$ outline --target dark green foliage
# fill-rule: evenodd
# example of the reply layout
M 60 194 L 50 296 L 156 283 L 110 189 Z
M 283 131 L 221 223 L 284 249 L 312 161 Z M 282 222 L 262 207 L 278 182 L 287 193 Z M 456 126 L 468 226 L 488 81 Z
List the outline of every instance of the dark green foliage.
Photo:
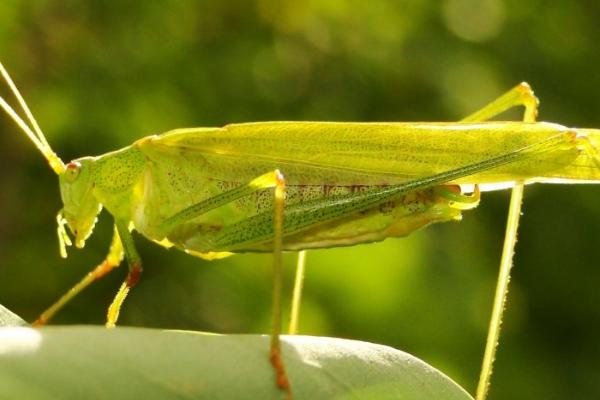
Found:
M 0 59 L 13 75 L 56 152 L 65 159 L 111 151 L 149 134 L 187 126 L 217 126 L 232 122 L 264 120 L 458 120 L 522 80 L 528 80 L 541 100 L 540 118 L 572 126 L 599 127 L 600 3 L 592 1 L 447 0 L 315 1 L 88 1 L 4 0 L 0 12 Z M 389 240 L 382 244 L 309 253 L 305 300 L 302 311 L 300 333 L 351 338 L 389 345 L 409 352 L 437 367 L 472 392 L 478 377 L 500 253 L 508 193 L 484 193 L 480 208 L 466 213 L 461 223 L 435 226 L 401 240 Z M 536 398 L 551 399 L 600 398 L 597 375 L 600 365 L 600 317 L 598 251 L 600 186 L 540 186 L 526 188 L 524 211 L 500 349 L 489 399 Z M 112 227 L 104 213 L 84 250 L 72 250 L 68 260 L 59 259 L 54 216 L 61 206 L 56 179 L 39 154 L 4 115 L 0 119 L 0 302 L 30 321 L 103 258 L 108 249 Z M 136 237 L 146 267 L 140 283 L 125 304 L 121 320 L 124 325 L 199 330 L 226 333 L 267 333 L 270 326 L 270 255 L 244 255 L 208 263 L 174 251 L 165 250 Z M 107 307 L 125 274 L 123 267 L 79 297 L 56 318 L 56 324 L 103 323 Z M 293 259 L 289 257 L 286 275 L 291 278 Z

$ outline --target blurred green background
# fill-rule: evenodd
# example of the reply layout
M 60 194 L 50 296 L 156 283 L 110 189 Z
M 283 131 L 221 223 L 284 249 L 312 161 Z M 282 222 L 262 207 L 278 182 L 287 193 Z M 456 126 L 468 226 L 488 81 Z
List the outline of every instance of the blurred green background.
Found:
M 347 1 L 339 0 L 87 1 L 3 0 L 0 6 L 0 59 L 13 75 L 55 151 L 65 160 L 85 155 L 96 155 L 125 146 L 144 136 L 176 128 L 261 120 L 426 121 L 459 119 L 524 79 L 530 83 L 541 100 L 541 119 L 573 126 L 600 127 L 598 104 L 600 81 L 600 3 L 593 1 L 449 0 Z M 309 252 L 300 333 L 353 338 L 390 345 L 409 352 L 440 368 L 473 393 L 477 382 L 501 248 L 509 192 L 485 193 L 480 208 L 465 213 L 463 222 L 433 226 L 403 239 L 392 239 L 379 244 Z M 587 399 L 600 397 L 600 272 L 597 261 L 600 227 L 600 186 L 537 185 L 526 190 L 524 211 L 506 319 L 489 399 Z M 61 206 L 56 179 L 39 154 L 4 115 L 0 119 L 0 303 L 31 320 L 104 257 L 110 239 L 111 219 L 104 212 L 84 251 L 71 250 L 69 260 L 59 259 L 54 216 Z M 160 248 L 137 236 L 145 267 L 143 278 L 126 303 L 121 319 L 123 325 L 192 329 L 219 332 L 268 332 L 270 319 L 271 259 L 270 255 L 242 255 L 219 261 L 207 262 Z M 102 324 L 107 307 L 126 271 L 121 268 L 73 301 L 54 321 L 58 324 Z M 286 300 L 290 292 L 295 257 L 286 255 Z

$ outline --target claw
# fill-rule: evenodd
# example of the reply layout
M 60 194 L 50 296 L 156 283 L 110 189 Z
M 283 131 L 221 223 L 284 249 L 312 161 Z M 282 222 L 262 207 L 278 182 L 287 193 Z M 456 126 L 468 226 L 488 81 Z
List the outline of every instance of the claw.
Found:
M 449 200 L 449 206 L 456 209 L 463 210 L 468 210 L 476 208 L 479 204 L 481 196 L 479 185 L 475 183 L 473 193 L 469 195 L 461 194 L 459 186 L 440 186 L 435 188 L 436 192 L 441 196 Z M 459 192 L 458 193 L 454 190 L 458 188 Z

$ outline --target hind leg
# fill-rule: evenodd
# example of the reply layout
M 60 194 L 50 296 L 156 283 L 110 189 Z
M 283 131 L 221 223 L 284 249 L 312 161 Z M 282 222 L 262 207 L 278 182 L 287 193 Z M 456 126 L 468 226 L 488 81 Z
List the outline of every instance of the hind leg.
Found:
M 522 182 L 516 182 L 511 194 L 511 198 L 499 273 L 484 355 L 481 372 L 476 395 L 476 400 L 484 400 L 486 397 L 496 352 L 507 294 L 514 251 L 523 196 L 524 186 Z M 523 122 L 535 122 L 537 115 L 539 102 L 528 84 L 521 83 L 478 111 L 465 118 L 460 122 L 477 122 L 489 119 L 515 106 L 525 106 Z

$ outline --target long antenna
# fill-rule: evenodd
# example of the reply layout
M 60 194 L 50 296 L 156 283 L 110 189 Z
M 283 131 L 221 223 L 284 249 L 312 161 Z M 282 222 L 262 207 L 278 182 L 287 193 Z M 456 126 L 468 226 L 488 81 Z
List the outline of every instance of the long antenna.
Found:
M 21 107 L 27 118 L 33 127 L 33 131 L 19 116 L 9 104 L 0 96 L 0 105 L 2 108 L 21 129 L 41 152 L 47 160 L 51 168 L 59 175 L 65 171 L 65 166 L 61 159 L 53 152 L 44 135 L 23 98 L 4 66 L 0 62 L 0 73 L 8 85 Z

